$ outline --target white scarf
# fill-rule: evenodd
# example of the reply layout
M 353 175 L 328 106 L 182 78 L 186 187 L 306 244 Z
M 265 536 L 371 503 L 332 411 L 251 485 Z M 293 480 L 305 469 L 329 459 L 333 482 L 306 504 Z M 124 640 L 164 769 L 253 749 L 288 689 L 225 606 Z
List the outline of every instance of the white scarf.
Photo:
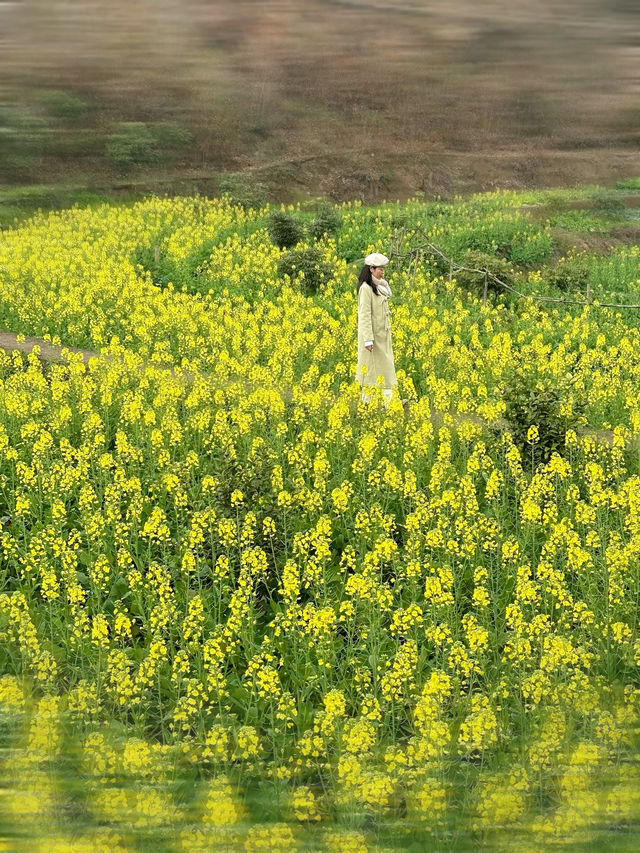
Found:
M 376 287 L 379 293 L 388 297 L 391 297 L 392 293 L 391 289 L 388 283 L 385 279 L 378 279 L 372 275 L 372 280 Z

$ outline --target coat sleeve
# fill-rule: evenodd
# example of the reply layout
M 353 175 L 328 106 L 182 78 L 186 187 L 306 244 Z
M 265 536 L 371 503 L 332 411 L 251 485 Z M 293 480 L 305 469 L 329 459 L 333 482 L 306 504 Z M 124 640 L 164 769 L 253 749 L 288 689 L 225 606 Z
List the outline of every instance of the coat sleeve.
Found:
M 360 335 L 365 342 L 370 342 L 374 341 L 372 314 L 372 289 L 365 283 L 363 283 L 358 294 L 358 326 Z

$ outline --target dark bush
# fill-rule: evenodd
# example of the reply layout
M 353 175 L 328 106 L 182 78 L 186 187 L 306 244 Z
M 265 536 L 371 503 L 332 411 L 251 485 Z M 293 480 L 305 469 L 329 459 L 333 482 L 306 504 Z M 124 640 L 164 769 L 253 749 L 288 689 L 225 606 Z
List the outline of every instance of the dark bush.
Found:
M 319 206 L 318 210 L 314 219 L 309 226 L 309 234 L 312 239 L 319 240 L 326 234 L 332 236 L 337 232 L 341 225 L 342 219 L 338 212 L 330 203 L 326 202 Z
M 303 228 L 300 222 L 292 215 L 283 211 L 275 211 L 270 214 L 267 225 L 269 236 L 273 243 L 281 248 L 291 248 L 303 240 Z
M 304 276 L 301 283 L 301 287 L 304 293 L 311 295 L 317 292 L 322 286 L 326 278 L 323 268 L 323 259 L 322 252 L 314 246 L 302 249 L 292 250 L 286 253 L 280 260 L 278 267 L 278 272 L 280 276 L 288 275 L 293 280 L 301 271 Z

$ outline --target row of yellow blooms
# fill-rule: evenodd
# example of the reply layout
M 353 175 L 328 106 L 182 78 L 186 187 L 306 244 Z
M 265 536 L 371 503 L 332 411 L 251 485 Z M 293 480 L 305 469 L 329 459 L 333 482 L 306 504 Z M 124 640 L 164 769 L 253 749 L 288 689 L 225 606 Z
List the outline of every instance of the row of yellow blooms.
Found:
M 360 236 L 363 255 L 390 240 L 399 206 L 343 205 L 341 231 L 322 241 L 328 284 L 314 300 L 276 273 L 281 251 L 255 223 L 266 211 L 245 211 L 224 200 L 152 199 L 129 208 L 108 207 L 42 216 L 4 235 L 0 244 L 0 292 L 5 325 L 104 352 L 85 367 L 79 355 L 43 368 L 36 355 L 0 354 L 0 558 L 0 735 L 11 748 L 0 764 L 0 834 L 6 849 L 121 850 L 162 840 L 171 850 L 297 850 L 307 843 L 335 851 L 363 851 L 402 838 L 453 844 L 454 834 L 494 849 L 538 849 L 547 842 L 587 844 L 639 818 L 640 780 L 636 764 L 640 711 L 638 599 L 640 592 L 640 475 L 633 443 L 640 432 L 640 332 L 619 313 L 482 305 L 429 267 L 389 270 L 394 294 L 393 335 L 401 394 L 412 402 L 406 416 L 399 401 L 362 403 L 355 381 L 355 291 L 344 248 Z M 559 453 L 536 465 L 501 425 L 508 378 L 514 370 L 563 388 L 563 415 L 574 422 Z M 232 231 L 198 272 L 198 290 L 157 288 L 132 259 L 136 247 L 154 245 L 178 264 L 213 235 Z M 547 233 L 506 210 L 517 198 L 508 193 L 459 203 L 458 214 L 489 232 L 513 220 L 521 247 Z M 527 437 L 533 453 L 543 428 L 533 423 Z M 191 772 L 193 796 L 185 798 L 178 782 Z M 455 225 L 435 219 L 433 241 Z M 72 833 L 72 809 L 83 815 L 83 831 Z M 261 820 L 251 792 L 268 801 Z M 582 432 L 580 422 L 601 428 L 603 435 Z M 68 789 L 69 765 L 82 791 Z M 418 201 L 405 209 L 421 216 Z

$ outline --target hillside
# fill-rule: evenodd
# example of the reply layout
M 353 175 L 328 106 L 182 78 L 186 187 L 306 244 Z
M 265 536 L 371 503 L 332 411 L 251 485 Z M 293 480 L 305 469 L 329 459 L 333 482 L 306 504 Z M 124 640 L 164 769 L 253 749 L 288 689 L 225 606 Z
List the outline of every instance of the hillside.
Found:
M 6 86 L 1 110 L 4 180 L 46 183 L 71 180 L 99 189 L 123 181 L 159 181 L 179 191 L 220 191 L 224 175 L 242 173 L 271 199 L 326 194 L 337 200 L 406 198 L 418 191 L 444 195 L 476 189 L 611 181 L 638 173 L 638 47 L 635 7 L 621 0 L 612 5 L 599 0 L 531 3 L 413 2 L 321 2 L 317 0 L 224 3 L 195 0 L 149 3 L 71 4 L 58 0 L 0 3 L 0 30 L 5 34 L 0 66 Z M 131 138 L 121 139 L 123 121 L 146 125 Z

